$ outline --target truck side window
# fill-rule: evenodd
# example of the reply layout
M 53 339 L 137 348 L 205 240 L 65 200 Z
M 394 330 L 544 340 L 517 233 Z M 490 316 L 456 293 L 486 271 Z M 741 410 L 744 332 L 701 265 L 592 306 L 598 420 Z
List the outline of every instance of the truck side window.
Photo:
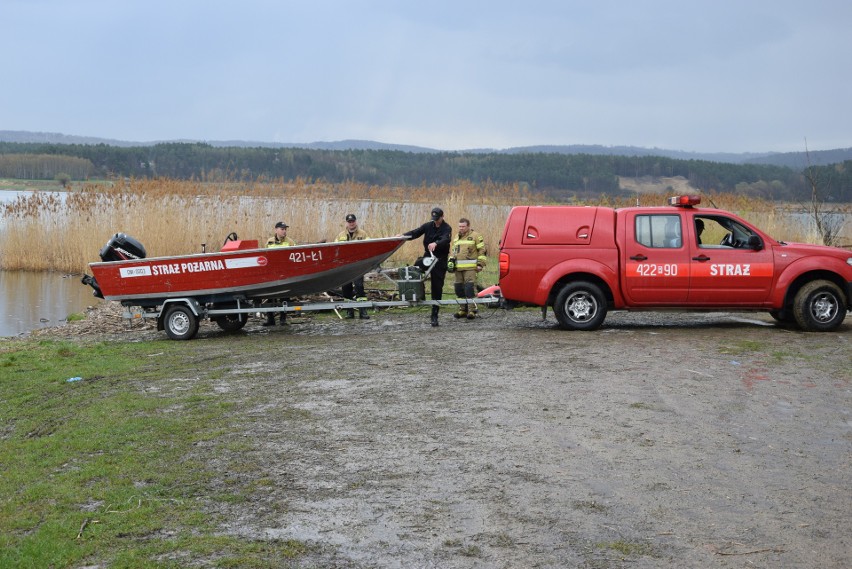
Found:
M 659 214 L 657 215 L 637 215 L 635 225 L 635 240 L 646 247 L 655 248 L 681 248 L 682 242 L 681 216 Z

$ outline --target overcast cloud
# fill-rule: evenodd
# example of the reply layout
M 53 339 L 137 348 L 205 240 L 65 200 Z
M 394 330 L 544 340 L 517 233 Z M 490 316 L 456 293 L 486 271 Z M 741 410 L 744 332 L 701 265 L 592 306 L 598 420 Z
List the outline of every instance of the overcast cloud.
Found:
M 0 0 L 0 130 L 27 130 L 140 141 L 181 139 L 304 142 L 362 139 L 451 150 L 554 144 L 630 145 L 700 152 L 802 151 L 806 143 L 811 150 L 852 147 L 851 1 L 845 0 L 792 0 L 502 1 L 315 0 L 311 1 L 109 0 Z

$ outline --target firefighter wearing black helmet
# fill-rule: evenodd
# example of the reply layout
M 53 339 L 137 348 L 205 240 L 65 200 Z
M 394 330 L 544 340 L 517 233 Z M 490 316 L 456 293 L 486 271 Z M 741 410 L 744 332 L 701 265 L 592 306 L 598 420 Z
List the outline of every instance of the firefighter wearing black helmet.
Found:
M 444 220 L 444 212 L 440 207 L 434 207 L 431 212 L 431 220 L 417 228 L 403 234 L 411 239 L 415 239 L 423 236 L 424 257 L 435 256 L 435 265 L 430 272 L 431 288 L 431 300 L 441 300 L 447 269 L 447 264 L 450 248 L 452 233 L 450 226 Z M 433 305 L 431 313 L 431 326 L 438 326 L 439 305 Z

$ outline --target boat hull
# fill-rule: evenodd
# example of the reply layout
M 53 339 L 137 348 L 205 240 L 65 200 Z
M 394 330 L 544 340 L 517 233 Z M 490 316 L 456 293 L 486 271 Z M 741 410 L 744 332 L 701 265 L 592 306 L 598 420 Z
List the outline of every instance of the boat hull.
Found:
M 90 268 L 105 300 L 151 303 L 177 297 L 191 297 L 219 301 L 237 298 L 256 299 L 304 296 L 337 288 L 376 268 L 407 240 L 403 237 L 387 238 L 286 247 L 245 249 L 169 257 L 149 258 L 121 261 L 90 263 Z

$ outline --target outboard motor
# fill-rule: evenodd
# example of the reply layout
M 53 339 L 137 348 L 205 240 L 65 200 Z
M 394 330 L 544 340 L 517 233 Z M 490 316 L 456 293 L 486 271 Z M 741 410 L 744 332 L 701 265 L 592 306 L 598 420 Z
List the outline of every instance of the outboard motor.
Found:
M 144 246 L 137 240 L 123 233 L 116 233 L 106 244 L 100 251 L 99 255 L 103 262 L 107 262 L 127 260 L 142 259 L 146 258 L 146 252 Z M 93 295 L 99 298 L 103 298 L 102 292 L 94 276 L 84 275 L 81 280 L 82 284 L 93 287 Z
M 82 276 L 81 283 L 85 285 L 93 287 L 93 296 L 103 299 L 104 297 L 102 292 L 94 276 L 84 275 Z
M 137 240 L 123 233 L 116 233 L 106 244 L 101 250 L 99 254 L 102 261 L 106 262 L 126 260 L 143 259 L 147 256 L 144 246 Z

